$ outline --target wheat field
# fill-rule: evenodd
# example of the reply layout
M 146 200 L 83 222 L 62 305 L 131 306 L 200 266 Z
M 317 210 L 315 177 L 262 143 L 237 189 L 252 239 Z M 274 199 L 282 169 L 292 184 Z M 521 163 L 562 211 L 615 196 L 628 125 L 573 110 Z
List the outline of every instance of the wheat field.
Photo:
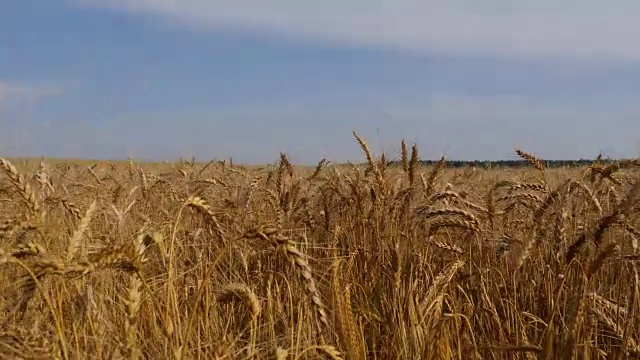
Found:
M 418 148 L 401 144 L 400 165 L 391 165 L 386 156 L 372 154 L 364 140 L 354 133 L 366 161 L 364 165 L 335 165 L 322 160 L 315 169 L 293 166 L 284 153 L 275 165 L 248 168 L 221 161 L 202 164 L 186 161 L 165 164 L 52 162 L 0 160 L 0 247 L 2 324 L 0 328 L 0 359 L 586 359 L 640 358 L 640 283 L 637 266 L 640 231 L 640 179 L 637 160 L 603 165 L 597 160 L 588 168 L 546 170 L 544 162 L 521 150 L 515 152 L 532 166 L 520 169 L 450 169 L 443 158 L 435 167 L 420 166 Z

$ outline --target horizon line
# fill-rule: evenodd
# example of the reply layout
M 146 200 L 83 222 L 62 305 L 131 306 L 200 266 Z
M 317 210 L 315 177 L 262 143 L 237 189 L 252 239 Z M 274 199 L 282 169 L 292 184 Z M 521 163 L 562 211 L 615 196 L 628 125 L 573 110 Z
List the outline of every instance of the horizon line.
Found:
M 139 163 L 175 163 L 187 160 L 188 161 L 195 160 L 195 164 L 206 164 L 212 162 L 223 162 L 228 163 L 232 162 L 234 165 L 249 166 L 260 166 L 271 165 L 280 161 L 275 157 L 273 162 L 263 163 L 239 163 L 233 162 L 233 157 L 219 158 L 214 157 L 207 160 L 199 160 L 194 156 L 187 157 L 179 156 L 172 159 L 151 159 L 137 158 L 133 156 L 125 158 L 101 158 L 63 157 L 31 156 L 0 156 L 1 157 L 11 161 L 26 162 L 34 161 L 55 162 L 80 162 L 97 163 L 126 162 L 130 160 Z M 464 160 L 449 158 L 445 157 L 445 163 L 511 163 L 526 162 L 528 161 L 520 158 L 506 159 L 499 159 L 487 160 L 489 159 Z M 323 159 L 329 163 L 340 165 L 354 164 L 358 165 L 367 164 L 366 158 L 361 161 L 347 161 L 334 162 L 327 158 L 321 158 L 317 161 L 309 164 L 296 163 L 292 161 L 292 165 L 305 166 L 314 166 Z M 596 157 L 592 158 L 568 159 L 559 159 L 539 158 L 541 161 L 554 163 L 561 162 L 591 162 L 596 161 Z M 606 162 L 610 162 L 632 160 L 640 159 L 640 158 L 626 158 L 602 157 L 599 161 Z M 417 163 L 437 163 L 441 159 L 435 158 L 433 159 L 419 159 Z M 387 164 L 395 165 L 402 162 L 401 158 L 387 160 Z

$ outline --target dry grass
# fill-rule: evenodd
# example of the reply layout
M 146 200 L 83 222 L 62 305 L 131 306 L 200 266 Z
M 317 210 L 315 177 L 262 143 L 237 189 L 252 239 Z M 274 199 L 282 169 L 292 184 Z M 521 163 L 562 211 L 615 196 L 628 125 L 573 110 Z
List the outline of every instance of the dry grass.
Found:
M 203 164 L 186 161 L 174 164 L 29 162 L 0 159 L 0 281 L 1 291 L 0 358 L 49 359 L 308 359 L 601 359 L 640 358 L 640 283 L 637 266 L 640 229 L 640 178 L 635 160 L 602 167 L 597 161 L 587 169 L 547 169 L 543 160 L 518 149 L 516 153 L 531 163 L 531 169 L 511 170 L 447 169 L 445 158 L 429 169 L 418 164 L 418 148 L 401 143 L 401 166 L 389 168 L 386 156 L 374 156 L 364 139 L 354 134 L 366 160 L 366 166 L 333 166 L 324 159 L 313 169 L 295 167 L 283 153 L 275 166 L 247 168 L 223 162 Z

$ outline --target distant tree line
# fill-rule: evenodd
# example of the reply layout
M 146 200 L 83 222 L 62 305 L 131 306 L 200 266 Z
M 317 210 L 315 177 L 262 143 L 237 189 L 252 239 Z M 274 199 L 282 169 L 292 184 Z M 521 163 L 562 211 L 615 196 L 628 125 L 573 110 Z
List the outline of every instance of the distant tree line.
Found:
M 528 161 L 517 159 L 519 160 L 508 160 L 486 161 L 474 160 L 476 161 L 446 160 L 446 166 L 452 168 L 474 167 L 479 168 L 511 168 L 530 167 L 531 165 Z M 579 159 L 581 160 L 543 160 L 543 162 L 547 168 L 560 168 L 581 167 L 588 166 L 594 163 L 595 160 Z M 423 165 L 431 166 L 437 164 L 439 160 L 422 160 L 418 162 Z M 612 163 L 617 160 L 611 159 L 601 159 L 599 164 L 606 165 Z M 402 166 L 400 161 L 391 161 L 390 165 Z

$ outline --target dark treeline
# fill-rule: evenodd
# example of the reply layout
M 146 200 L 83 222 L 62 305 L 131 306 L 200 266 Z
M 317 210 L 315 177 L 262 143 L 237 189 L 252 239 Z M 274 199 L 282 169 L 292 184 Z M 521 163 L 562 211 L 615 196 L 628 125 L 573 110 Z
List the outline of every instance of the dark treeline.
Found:
M 489 168 L 508 168 L 531 167 L 530 163 L 524 160 L 508 160 L 486 161 L 471 161 L 451 160 L 447 160 L 445 166 L 455 168 L 466 167 Z M 585 167 L 593 164 L 595 160 L 590 160 L 583 159 L 579 160 L 543 160 L 543 162 L 547 168 Z M 437 164 L 439 160 L 421 160 L 419 164 L 431 166 Z M 606 165 L 612 163 L 617 160 L 609 159 L 601 159 L 599 164 Z M 396 165 L 401 166 L 401 161 L 392 161 L 390 165 Z

